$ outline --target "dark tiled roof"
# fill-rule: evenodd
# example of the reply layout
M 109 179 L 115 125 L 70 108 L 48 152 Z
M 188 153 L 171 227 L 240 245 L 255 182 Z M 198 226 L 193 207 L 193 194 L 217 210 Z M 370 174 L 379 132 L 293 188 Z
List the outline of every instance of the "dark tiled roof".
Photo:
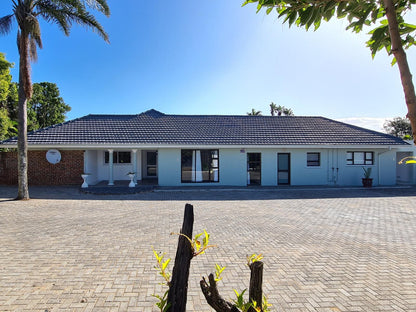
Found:
M 106 145 L 113 144 L 214 145 L 314 145 L 320 144 L 351 145 L 398 145 L 407 143 L 395 137 L 321 117 L 283 116 L 237 116 L 215 115 L 168 115 L 154 110 L 150 110 L 137 115 L 90 115 L 36 131 L 29 134 L 28 139 L 29 146 L 38 145 L 77 144 L 81 145 L 98 144 Z M 2 142 L 4 145 L 17 143 L 15 138 Z

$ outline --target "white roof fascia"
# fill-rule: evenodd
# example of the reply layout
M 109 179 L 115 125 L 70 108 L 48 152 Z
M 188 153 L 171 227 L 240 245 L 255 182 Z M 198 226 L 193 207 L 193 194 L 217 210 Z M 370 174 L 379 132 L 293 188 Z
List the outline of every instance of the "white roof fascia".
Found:
M 384 149 L 407 148 L 412 148 L 411 145 L 402 144 L 398 145 L 362 144 L 312 144 L 308 145 L 304 144 L 300 145 L 200 145 L 196 144 L 194 145 L 164 144 L 145 144 L 141 145 L 133 144 L 108 144 L 110 145 L 94 144 L 83 145 L 77 144 L 47 144 L 49 145 L 40 144 L 38 145 L 28 145 L 28 150 L 44 150 L 49 149 L 72 150 L 93 150 L 116 149 L 159 149 L 166 148 L 189 149 Z M 7 144 L 5 145 L 0 145 L 0 148 L 17 148 L 17 145 Z

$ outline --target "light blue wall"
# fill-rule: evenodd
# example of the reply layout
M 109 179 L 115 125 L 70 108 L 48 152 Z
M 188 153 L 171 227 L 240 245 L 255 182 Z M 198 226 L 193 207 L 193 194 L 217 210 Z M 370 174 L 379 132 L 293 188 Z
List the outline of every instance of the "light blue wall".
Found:
M 181 183 L 181 149 L 158 149 L 158 166 L 159 186 L 192 186 L 196 185 L 201 186 L 205 185 L 214 186 L 229 186 L 233 185 L 238 186 L 245 186 L 247 181 L 246 158 L 246 153 L 240 153 L 240 149 L 223 149 L 219 150 L 219 183 Z
M 218 184 L 232 186 L 230 185 L 241 186 L 247 186 L 247 165 L 246 154 L 239 149 L 219 149 L 219 161 L 220 167 L 219 174 L 220 180 Z
M 250 149 L 236 148 L 219 150 L 219 183 L 181 183 L 181 149 L 158 149 L 158 181 L 161 186 L 247 186 L 247 153 L 260 152 L 262 156 L 262 186 L 277 186 L 277 153 L 290 153 L 291 161 L 291 185 L 328 185 L 351 186 L 361 186 L 361 179 L 363 175 L 362 165 L 353 166 L 346 163 L 347 151 L 374 151 L 374 165 L 364 167 L 372 167 L 373 185 L 394 185 L 396 181 L 396 150 L 347 149 Z M 307 152 L 319 152 L 321 156 L 321 165 L 317 167 L 307 167 Z
M 378 171 L 376 176 L 378 177 L 378 181 L 375 182 L 379 184 L 380 185 L 395 185 L 396 183 L 396 152 L 397 151 L 394 150 L 383 153 L 379 153 L 381 154 L 376 158 L 379 162 L 377 167 Z
M 181 149 L 158 149 L 158 182 L 160 186 L 177 186 L 181 185 Z

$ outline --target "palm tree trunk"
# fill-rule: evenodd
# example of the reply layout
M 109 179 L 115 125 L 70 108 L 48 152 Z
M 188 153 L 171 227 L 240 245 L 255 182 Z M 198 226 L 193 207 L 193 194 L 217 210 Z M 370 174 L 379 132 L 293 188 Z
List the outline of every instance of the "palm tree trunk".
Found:
M 24 32 L 22 32 L 19 37 L 19 52 L 20 56 L 19 69 L 19 90 L 18 113 L 18 141 L 17 145 L 18 157 L 18 194 L 16 199 L 21 200 L 29 200 L 28 179 L 28 166 L 27 143 L 27 102 L 30 97 L 31 93 L 30 63 L 29 58 L 29 36 Z
M 396 11 L 392 0 L 383 0 L 384 5 L 389 26 L 389 30 L 391 41 L 391 50 L 396 59 L 399 68 L 401 80 L 405 96 L 405 99 L 408 110 L 407 116 L 411 123 L 414 142 L 416 143 L 416 96 L 414 86 L 412 80 L 412 76 L 407 59 L 407 57 L 402 45 L 397 18 Z

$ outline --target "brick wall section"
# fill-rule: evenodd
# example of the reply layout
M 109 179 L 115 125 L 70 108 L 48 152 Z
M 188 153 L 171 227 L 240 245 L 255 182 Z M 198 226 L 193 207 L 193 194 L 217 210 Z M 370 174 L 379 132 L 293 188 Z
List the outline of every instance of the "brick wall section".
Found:
M 84 151 L 60 151 L 61 155 L 61 161 L 57 164 L 54 165 L 49 163 L 46 159 L 46 150 L 42 151 L 29 151 L 28 156 L 28 175 L 29 185 L 71 185 L 82 184 L 82 180 L 81 175 L 83 172 Z M 16 150 L 11 152 L 0 152 L 0 184 L 7 185 L 17 185 L 17 154 Z

